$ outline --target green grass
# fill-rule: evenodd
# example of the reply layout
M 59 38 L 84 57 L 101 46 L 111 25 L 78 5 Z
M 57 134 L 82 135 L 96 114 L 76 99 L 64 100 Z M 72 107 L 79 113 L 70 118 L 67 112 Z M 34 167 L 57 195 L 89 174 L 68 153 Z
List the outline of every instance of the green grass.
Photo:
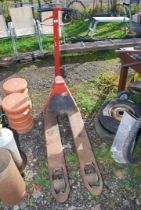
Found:
M 97 29 L 97 33 L 96 37 L 101 38 L 123 38 L 126 36 L 126 32 L 123 29 L 123 23 L 111 23 L 107 24 L 102 24 L 98 25 Z M 88 38 L 87 34 L 90 21 L 90 20 L 85 22 L 85 21 L 80 20 L 76 20 L 65 26 L 65 31 L 66 37 L 68 40 L 73 38 L 86 37 Z M 39 50 L 38 42 L 37 40 L 37 36 L 34 36 L 30 37 L 26 37 L 18 38 L 17 41 L 17 48 L 18 52 L 22 53 L 32 51 Z M 12 43 L 10 39 L 1 39 L 0 42 L 0 56 L 11 56 L 13 53 L 12 47 Z M 53 37 L 51 36 L 47 36 L 43 35 L 43 46 L 44 50 L 49 52 L 52 51 L 53 47 Z
M 87 114 L 86 115 L 91 113 L 94 112 L 96 113 L 105 100 L 108 100 L 112 98 L 116 95 L 117 90 L 117 86 L 118 76 L 115 72 L 105 72 L 97 76 L 92 77 L 89 81 L 84 81 L 76 85 L 71 88 L 71 91 L 75 98 L 77 103 L 83 114 Z
M 68 37 L 72 37 L 70 38 L 75 37 L 82 36 L 86 36 L 86 34 L 88 31 L 88 27 L 90 23 L 90 20 L 86 21 L 80 20 L 76 20 L 71 22 L 67 25 L 66 24 L 65 30 L 67 38 Z
M 50 187 L 50 182 L 48 176 L 47 178 L 43 177 L 43 178 L 38 175 L 33 181 L 32 183 L 36 184 L 40 186 L 44 189 L 49 189 Z
M 111 164 L 113 165 L 114 162 L 112 158 L 111 159 L 111 155 L 109 151 L 110 150 L 110 146 L 104 143 L 103 144 L 102 150 L 101 148 L 96 148 L 94 149 L 94 153 L 96 157 L 96 158 L 98 161 L 105 160 L 105 164 L 108 164 L 106 163 Z
M 70 63 L 81 63 L 95 61 L 106 61 L 106 65 L 114 66 L 119 60 L 119 58 L 117 58 L 117 55 L 114 50 L 107 50 L 105 51 L 88 52 L 87 52 L 71 54 L 62 55 L 61 58 L 61 62 L 65 64 Z
M 99 38 L 125 38 L 127 35 L 127 31 L 125 30 L 128 26 L 127 24 L 123 23 L 105 23 L 107 24 L 102 23 L 98 25 L 96 31 L 96 37 Z
M 13 52 L 12 43 L 10 39 L 6 39 L 2 40 L 0 38 L 0 56 L 12 56 L 13 54 Z
M 140 184 L 141 172 L 141 165 L 139 164 L 133 165 L 135 164 L 126 164 L 125 166 L 124 164 L 124 169 L 127 173 L 129 175 L 124 178 L 125 179 L 118 180 L 117 185 L 118 188 L 123 188 L 127 190 L 129 190 L 135 187 L 135 186 Z
M 87 116 L 94 114 L 96 114 L 103 103 L 107 100 L 111 99 L 115 97 L 117 93 L 118 75 L 114 72 L 105 72 L 97 76 L 92 77 L 91 79 L 87 81 L 83 81 L 76 85 L 71 88 L 71 90 L 82 113 L 83 114 Z M 108 169 L 113 176 L 117 179 L 116 186 L 117 189 L 121 188 L 128 191 L 132 189 L 136 186 L 141 183 L 141 163 L 135 164 L 126 164 L 122 165 L 115 162 L 112 158 L 110 152 L 110 147 L 107 145 L 103 143 L 100 147 L 95 147 L 94 149 L 94 153 L 98 162 Z M 139 136 L 138 141 L 134 149 L 133 157 L 140 157 L 141 152 L 141 136 Z M 141 105 L 141 96 L 135 95 L 130 95 L 130 98 L 138 104 Z M 117 177 L 117 171 L 121 171 L 121 178 Z M 73 161 L 73 154 L 71 158 L 69 159 Z M 101 146 L 104 145 L 106 146 Z
M 137 136 L 134 148 L 132 154 L 133 158 L 136 159 L 140 159 L 141 161 L 141 135 L 140 132 Z
M 106 170 L 110 172 L 111 175 L 115 178 L 116 178 L 116 189 L 122 189 L 127 190 L 127 191 L 132 189 L 139 184 L 140 184 L 141 180 L 141 164 L 119 164 L 114 161 L 111 156 L 110 151 L 110 146 L 104 143 L 99 147 L 94 149 L 94 153 L 98 162 L 100 162 Z
M 39 186 L 43 189 L 48 189 L 50 188 L 50 184 L 48 172 L 48 169 L 46 161 L 47 161 L 46 156 L 42 156 L 44 157 L 41 157 L 39 165 L 37 170 L 37 174 L 34 178 L 29 184 L 30 186 L 34 184 L 40 185 Z
M 28 52 L 32 52 L 38 50 L 39 50 L 38 40 L 37 36 L 33 36 L 31 37 L 26 37 L 18 38 L 16 42 L 17 50 L 18 52 L 23 53 Z M 9 56 L 13 55 L 13 52 L 12 43 L 10 39 L 3 39 L 5 40 L 0 40 L 0 56 Z M 49 36 L 50 37 L 43 36 L 43 42 L 44 50 L 47 51 L 52 51 L 53 47 L 53 37 Z
M 78 164 L 78 159 L 76 153 L 72 152 L 70 153 L 66 153 L 65 156 L 66 164 L 69 165 L 67 164 L 74 165 Z
M 43 109 L 44 104 L 49 94 L 50 89 L 46 89 L 48 90 L 42 91 L 42 94 L 37 93 L 37 92 L 32 90 L 32 92 L 30 94 L 31 99 L 33 102 L 33 104 L 37 107 L 35 108 L 40 110 Z
M 131 100 L 138 104 L 140 107 L 141 105 L 141 97 L 138 95 L 130 95 L 129 98 Z

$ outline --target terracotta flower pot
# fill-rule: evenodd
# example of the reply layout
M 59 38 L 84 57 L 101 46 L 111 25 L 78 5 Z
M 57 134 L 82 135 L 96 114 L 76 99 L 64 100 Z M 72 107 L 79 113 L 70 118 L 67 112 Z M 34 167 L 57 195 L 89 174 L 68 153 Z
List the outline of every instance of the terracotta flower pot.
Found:
M 31 113 L 32 106 L 30 98 L 25 94 L 23 93 L 14 93 L 7 96 L 3 99 L 2 104 L 3 109 L 5 112 L 7 116 L 9 121 L 10 127 L 18 132 L 18 133 L 23 134 L 30 131 L 32 129 L 33 125 L 33 117 Z
M 31 114 L 31 109 L 29 108 L 27 109 L 23 112 L 20 114 L 14 115 L 16 114 L 10 114 L 6 112 L 6 115 L 8 115 L 9 119 L 14 121 L 15 119 L 18 123 L 18 121 L 24 121 L 27 117 L 27 116 Z
M 5 112 L 12 114 L 20 114 L 29 108 L 30 108 L 31 104 L 30 106 L 30 98 L 24 94 L 22 93 L 14 93 L 12 94 L 11 94 L 5 97 L 2 102 L 2 106 Z
M 23 93 L 27 94 L 28 96 L 28 88 L 26 88 Z
M 17 122 L 16 120 L 12 121 L 14 120 L 9 120 L 9 123 L 11 127 L 17 129 L 18 130 L 19 129 L 23 129 L 23 128 L 28 126 L 29 124 L 30 126 L 33 121 L 33 119 L 32 115 L 28 115 L 26 119 L 23 121 L 19 121 Z
M 10 79 L 5 82 L 4 81 L 3 87 L 4 93 L 7 95 L 13 93 L 21 93 L 28 92 L 27 85 L 27 81 L 25 79 L 21 78 L 14 78 Z
M 24 197 L 26 188 L 25 183 L 16 166 L 9 151 L 4 149 L 0 149 L 0 200 L 4 203 L 10 205 L 14 205 L 19 203 Z
M 29 125 L 28 125 L 25 127 L 21 129 L 22 128 L 18 128 L 17 131 L 19 134 L 25 134 L 31 131 L 34 125 L 33 122 Z

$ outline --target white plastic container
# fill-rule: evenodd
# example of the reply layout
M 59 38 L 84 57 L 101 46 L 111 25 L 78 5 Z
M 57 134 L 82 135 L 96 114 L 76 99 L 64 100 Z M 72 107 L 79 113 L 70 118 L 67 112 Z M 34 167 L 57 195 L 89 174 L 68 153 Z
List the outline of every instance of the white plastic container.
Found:
M 22 167 L 23 162 L 22 158 L 20 154 L 14 138 L 13 133 L 10 129 L 6 128 L 1 128 L 0 131 L 0 148 L 4 148 L 9 150 L 15 163 L 19 169 Z

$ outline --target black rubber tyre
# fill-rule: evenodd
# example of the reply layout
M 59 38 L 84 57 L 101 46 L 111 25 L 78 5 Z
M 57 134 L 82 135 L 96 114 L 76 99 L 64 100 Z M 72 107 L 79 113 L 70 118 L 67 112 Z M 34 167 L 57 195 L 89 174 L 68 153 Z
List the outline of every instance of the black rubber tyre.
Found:
M 119 93 L 118 91 L 117 98 L 124 100 L 128 100 L 129 94 L 127 91 L 120 91 Z
M 127 142 L 124 147 L 124 154 L 125 158 L 129 161 L 128 162 L 132 163 L 136 163 L 140 161 L 141 161 L 141 151 L 139 148 L 140 152 L 140 156 L 138 157 L 133 157 L 133 153 L 135 146 L 137 142 L 136 141 L 138 135 L 141 129 L 141 116 L 135 123 L 132 128 L 130 132 L 129 131 L 129 135 L 127 141 Z M 128 145 L 128 140 L 131 143 L 129 144 Z
M 128 89 L 130 94 L 137 95 L 141 95 L 141 90 L 139 91 L 140 90 L 136 90 L 134 89 L 129 87 Z
M 133 81 L 135 82 L 131 82 L 128 87 L 131 89 L 136 90 L 141 92 L 141 82 L 139 81 Z
M 131 101 L 127 100 L 117 99 L 115 99 L 103 105 L 100 111 L 99 115 L 99 119 L 102 126 L 107 130 L 112 133 L 116 134 L 118 127 L 120 123 L 120 121 L 124 112 L 125 111 L 126 111 L 131 114 L 138 118 L 141 116 L 141 107 L 139 106 L 135 103 Z
M 103 127 L 100 122 L 98 118 L 96 118 L 95 123 L 95 129 L 99 137 L 104 141 L 109 144 L 112 144 L 115 136 L 114 134 L 103 128 Z

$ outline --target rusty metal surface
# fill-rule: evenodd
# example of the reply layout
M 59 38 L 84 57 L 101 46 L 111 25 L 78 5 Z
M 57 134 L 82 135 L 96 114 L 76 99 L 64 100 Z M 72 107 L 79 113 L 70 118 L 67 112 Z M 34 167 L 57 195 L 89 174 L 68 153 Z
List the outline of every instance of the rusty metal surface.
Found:
M 109 110 L 109 114 L 112 118 L 116 120 L 121 121 L 122 118 L 125 111 L 130 114 L 135 115 L 135 111 L 129 106 L 125 104 L 119 104 L 116 106 L 116 105 L 114 106 Z
M 120 77 L 118 87 L 118 91 L 121 91 L 125 89 L 128 73 L 129 67 L 130 67 L 136 72 L 140 74 L 141 74 L 141 66 L 140 62 L 137 62 L 133 56 L 134 53 L 122 53 L 118 52 L 120 53 L 118 54 L 121 60 L 121 62 L 122 66 L 121 64 Z
M 9 151 L 5 149 L 0 149 L 0 199 L 3 203 L 11 205 L 15 205 L 20 202 L 24 198 L 26 189 L 25 183 L 20 173 L 15 164 Z
M 54 83 L 49 97 L 45 105 L 44 111 L 45 133 L 45 137 L 47 152 L 49 173 L 52 193 L 56 200 L 60 202 L 65 202 L 69 195 L 70 189 L 66 167 L 64 157 L 63 149 L 61 140 L 61 136 L 57 119 L 59 115 L 64 114 L 68 117 L 73 139 L 76 149 L 80 165 L 80 169 L 83 181 L 87 189 L 94 195 L 98 195 L 101 193 L 103 186 L 102 178 L 100 174 L 99 169 L 96 162 L 84 125 L 81 115 L 77 106 L 73 98 L 62 77 L 57 76 Z M 54 95 L 61 98 L 61 105 L 59 109 L 60 110 L 53 108 L 59 104 L 54 99 Z M 67 108 L 62 104 L 64 103 L 68 104 Z M 51 109 L 50 104 L 53 104 Z M 65 97 L 60 97 L 64 95 Z
M 93 153 L 92 150 L 85 127 L 84 128 L 84 123 L 83 121 L 80 113 L 79 110 L 78 110 L 71 113 L 68 113 L 68 116 L 70 124 L 72 131 L 73 138 L 75 146 L 79 161 L 80 165 L 80 170 L 82 178 L 86 188 L 94 195 L 98 195 L 102 192 L 103 184 L 102 178 L 97 164 Z M 91 182 L 88 177 L 90 175 L 94 175 L 93 178 L 93 185 L 91 185 Z M 86 171 L 86 167 L 92 167 L 93 169 L 89 171 Z
M 49 175 L 51 186 L 51 190 L 53 195 L 59 203 L 60 202 L 65 202 L 69 196 L 70 188 L 67 171 L 66 167 L 65 162 L 62 144 L 61 141 L 59 129 L 56 117 L 57 117 L 55 113 L 49 113 L 48 110 L 46 110 L 44 111 L 45 129 L 46 147 L 47 151 L 48 163 Z M 61 187 L 59 193 L 58 190 L 55 186 L 56 186 L 56 181 L 60 182 L 64 181 L 65 185 L 64 184 L 63 190 Z M 59 175 L 56 174 L 56 173 L 59 169 L 61 172 L 61 178 L 59 173 Z

